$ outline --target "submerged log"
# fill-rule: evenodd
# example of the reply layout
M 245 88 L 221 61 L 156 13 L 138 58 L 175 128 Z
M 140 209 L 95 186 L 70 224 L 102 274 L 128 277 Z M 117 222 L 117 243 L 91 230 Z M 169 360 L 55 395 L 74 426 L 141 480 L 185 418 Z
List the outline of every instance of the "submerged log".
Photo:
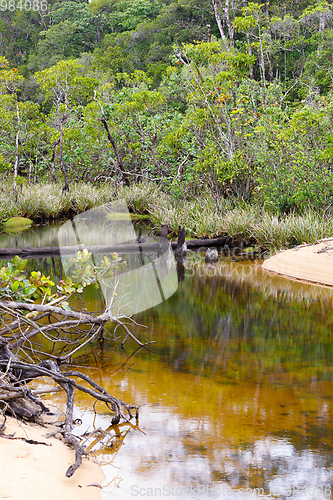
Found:
M 168 232 L 168 225 L 162 225 L 161 228 L 161 237 L 167 238 Z
M 0 248 L 0 259 L 9 259 L 17 255 L 18 256 L 24 258 L 40 258 L 69 255 L 67 256 L 76 255 L 77 251 L 81 251 L 86 248 L 90 252 L 94 254 L 107 254 L 115 252 L 119 254 L 146 253 L 158 253 L 165 248 L 167 242 L 163 242 L 149 243 L 141 243 L 137 242 L 133 243 L 128 243 L 113 245 L 80 245 L 64 247 L 36 247 Z
M 85 248 L 90 252 L 98 255 L 111 253 L 115 252 L 119 254 L 152 253 L 158 253 L 165 250 L 165 245 L 167 245 L 167 240 L 154 243 L 140 243 L 136 241 L 135 243 L 128 243 L 113 245 L 81 245 L 61 247 L 51 246 L 53 247 L 29 247 L 7 248 L 0 248 L 0 259 L 11 259 L 16 255 L 23 258 L 41 258 L 62 256 L 67 255 L 69 256 L 74 255 Z M 243 240 L 233 240 L 230 236 L 225 236 L 217 238 L 208 239 L 195 239 L 185 241 L 185 234 L 180 236 L 183 239 L 181 244 L 180 240 L 171 242 L 171 248 L 185 255 L 187 249 L 194 249 L 214 247 L 225 248 L 239 248 L 239 252 L 242 252 L 244 247 L 250 243 Z M 167 234 L 167 226 L 163 226 L 163 234 Z
M 186 256 L 187 250 L 187 245 L 185 241 L 185 228 L 180 227 L 179 225 L 178 233 L 178 237 L 176 245 L 175 252 L 176 259 Z

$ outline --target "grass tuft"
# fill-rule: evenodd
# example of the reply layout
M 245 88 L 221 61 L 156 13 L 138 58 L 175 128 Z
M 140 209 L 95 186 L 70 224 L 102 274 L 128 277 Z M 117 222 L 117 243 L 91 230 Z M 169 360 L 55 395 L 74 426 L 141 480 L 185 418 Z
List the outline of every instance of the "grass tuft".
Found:
M 302 215 L 290 214 L 285 216 L 277 215 L 261 210 L 259 206 L 240 204 L 232 208 L 228 200 L 214 200 L 210 193 L 204 193 L 200 199 L 181 201 L 164 192 L 152 182 L 120 189 L 118 199 L 126 199 L 130 211 L 139 215 L 149 215 L 157 227 L 167 223 L 172 234 L 176 235 L 180 225 L 186 228 L 186 238 L 211 238 L 223 235 L 228 235 L 236 239 L 255 240 L 257 244 L 272 250 L 277 250 L 304 243 L 311 243 L 324 238 L 333 237 L 333 220 L 310 209 Z M 109 202 L 115 200 L 114 185 L 110 183 L 97 187 L 86 184 L 71 184 L 69 193 L 62 193 L 62 185 L 43 184 L 22 186 L 19 190 L 17 204 L 14 199 L 12 182 L 4 182 L 0 187 L 0 223 L 14 216 L 26 217 L 33 220 L 49 220 L 63 218 L 73 213 L 80 213 Z

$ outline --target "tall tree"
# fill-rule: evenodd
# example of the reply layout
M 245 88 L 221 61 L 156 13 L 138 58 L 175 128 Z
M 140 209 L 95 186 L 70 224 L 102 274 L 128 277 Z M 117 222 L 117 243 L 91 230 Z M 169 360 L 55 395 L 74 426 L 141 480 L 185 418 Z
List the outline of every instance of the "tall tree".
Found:
M 12 103 L 14 106 L 16 117 L 15 149 L 14 174 L 14 190 L 15 196 L 17 196 L 16 185 L 16 179 L 18 175 L 19 162 L 20 146 L 19 144 L 21 127 L 21 119 L 18 98 L 19 87 L 23 79 L 22 75 L 19 74 L 16 68 L 9 68 L 9 63 L 4 57 L 0 57 L 0 95 L 4 96 L 0 100 L 5 102 Z
M 64 179 L 64 184 L 63 191 L 69 191 L 68 170 L 63 158 L 64 136 L 64 129 L 75 106 L 85 102 L 92 97 L 94 89 L 97 85 L 97 81 L 90 77 L 85 76 L 85 68 L 74 60 L 71 59 L 66 61 L 61 61 L 52 67 L 39 72 L 35 75 L 40 86 L 45 95 L 46 100 L 51 101 L 57 117 L 57 126 L 59 133 L 59 163 Z

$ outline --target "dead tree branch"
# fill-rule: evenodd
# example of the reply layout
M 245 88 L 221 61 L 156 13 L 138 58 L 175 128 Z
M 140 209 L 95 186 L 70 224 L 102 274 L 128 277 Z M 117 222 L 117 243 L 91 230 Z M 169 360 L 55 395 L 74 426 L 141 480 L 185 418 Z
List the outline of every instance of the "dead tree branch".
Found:
M 137 343 L 140 349 L 148 345 L 143 343 L 135 337 L 126 323 L 106 311 L 101 314 L 95 314 L 85 310 L 79 311 L 73 309 L 67 310 L 57 306 L 0 300 L 0 316 L 3 326 L 0 330 L 0 413 L 2 417 L 0 432 L 5 428 L 5 412 L 10 412 L 17 417 L 30 420 L 38 420 L 41 414 L 48 411 L 44 404 L 38 398 L 38 392 L 31 390 L 26 384 L 39 377 L 48 377 L 67 393 L 65 418 L 61 431 L 66 443 L 75 449 L 75 461 L 66 472 L 67 477 L 72 476 L 82 462 L 82 458 L 87 452 L 73 432 L 74 422 L 73 418 L 75 391 L 81 391 L 91 396 L 94 400 L 103 402 L 114 414 L 111 420 L 111 425 L 118 425 L 122 418 L 127 423 L 134 415 L 130 412 L 135 410 L 135 417 L 138 418 L 139 406 L 128 404 L 114 397 L 87 375 L 77 371 L 61 372 L 60 364 L 67 361 L 84 346 L 98 338 L 109 321 L 124 329 L 125 335 L 122 345 L 128 336 Z M 55 355 L 45 352 L 41 342 L 43 337 L 54 345 Z M 21 361 L 22 354 L 27 358 L 32 362 Z

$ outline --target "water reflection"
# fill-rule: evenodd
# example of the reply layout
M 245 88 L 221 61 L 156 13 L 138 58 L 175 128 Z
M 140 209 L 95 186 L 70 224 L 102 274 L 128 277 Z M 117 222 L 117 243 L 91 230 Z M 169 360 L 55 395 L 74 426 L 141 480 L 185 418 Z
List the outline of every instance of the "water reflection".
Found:
M 257 497 L 277 498 L 322 499 L 332 498 L 331 487 L 333 477 L 332 386 L 333 374 L 332 361 L 333 293 L 330 289 L 294 282 L 262 272 L 259 263 L 221 261 L 215 268 L 203 267 L 196 256 L 188 255 L 184 276 L 176 294 L 165 302 L 134 317 L 148 329 L 136 327 L 132 331 L 142 342 L 152 338 L 156 343 L 130 357 L 137 347 L 129 342 L 125 344 L 128 358 L 116 344 L 108 340 L 104 345 L 94 344 L 76 363 L 86 366 L 87 373 L 112 394 L 125 401 L 142 404 L 139 421 L 109 429 L 111 418 L 105 406 L 97 405 L 97 416 L 91 410 L 92 402 L 83 395 L 79 396 L 76 413 L 83 421 L 78 433 L 86 428 L 108 430 L 104 437 L 105 449 L 96 441 L 92 443 L 107 477 L 101 496 L 103 500 L 138 497 L 223 498 L 251 499 Z M 91 309 L 98 310 L 102 307 L 101 298 L 90 293 Z M 63 396 L 59 393 L 52 398 L 61 405 Z
M 111 468 L 105 469 L 109 478 L 117 471 L 119 490 L 112 483 L 102 498 L 137 496 L 147 496 L 166 485 L 163 496 L 171 496 L 169 488 L 174 488 L 175 496 L 203 498 L 230 496 L 237 498 L 252 498 L 261 494 L 261 487 L 265 496 L 275 498 L 331 498 L 330 485 L 333 477 L 332 462 L 332 368 L 331 313 L 332 291 L 290 282 L 274 276 L 266 277 L 254 266 L 253 279 L 240 271 L 245 264 L 229 263 L 230 275 L 223 277 L 200 274 L 185 279 L 176 296 L 164 304 L 140 316 L 139 320 L 151 327 L 156 344 L 152 349 L 156 355 L 148 359 L 140 353 L 133 366 L 119 378 L 113 375 L 111 384 L 106 371 L 100 371 L 101 382 L 123 399 L 140 401 L 148 405 L 141 410 L 140 427 L 147 437 L 131 432 Z M 271 294 L 264 289 L 270 285 Z M 111 363 L 105 358 L 105 366 Z
M 27 230 L 17 233 L 0 233 L 0 248 L 9 248 L 32 247 L 41 247 L 58 246 L 58 232 L 61 222 L 52 222 L 45 225 L 33 226 Z
M 266 497 L 294 496 L 298 498 L 309 498 L 297 492 L 295 488 L 316 487 L 316 494 L 310 498 L 331 498 L 320 493 L 319 486 L 326 487 L 327 494 L 332 480 L 332 420 L 330 398 L 331 384 L 312 384 L 312 392 L 303 384 L 296 385 L 272 383 L 259 385 L 250 380 L 245 384 L 230 382 L 219 383 L 214 380 L 185 373 L 175 373 L 171 367 L 154 359 L 136 362 L 133 357 L 130 369 L 122 374 L 112 374 L 112 367 L 90 373 L 112 393 L 128 401 L 136 401 L 142 403 L 138 427 L 124 424 L 122 433 L 115 429 L 111 432 L 119 435 L 111 449 L 100 449 L 98 456 L 110 485 L 103 490 L 102 499 L 116 498 L 123 499 L 133 496 L 148 496 L 148 489 L 161 489 L 165 496 L 172 496 L 170 491 L 178 492 L 174 496 L 197 498 L 215 498 L 231 496 L 237 498 L 254 498 L 254 489 L 262 489 Z M 77 415 L 83 419 L 85 425 L 93 428 L 89 402 L 81 398 Z M 106 429 L 110 418 L 99 405 L 94 422 L 95 427 Z M 294 488 L 293 494 L 283 495 L 287 488 Z M 195 493 L 200 486 L 200 494 Z
M 125 201 L 117 201 L 105 204 L 76 216 L 62 225 L 59 230 L 58 235 L 62 264 L 67 276 L 75 280 L 82 279 L 86 284 L 97 281 L 104 296 L 104 308 L 114 316 L 130 316 L 136 313 L 150 308 L 169 298 L 177 290 L 177 282 L 176 265 L 173 253 L 166 238 L 154 237 L 136 238 L 135 230 Z M 68 256 L 68 247 L 73 247 L 81 244 L 85 248 L 86 256 L 78 260 Z

